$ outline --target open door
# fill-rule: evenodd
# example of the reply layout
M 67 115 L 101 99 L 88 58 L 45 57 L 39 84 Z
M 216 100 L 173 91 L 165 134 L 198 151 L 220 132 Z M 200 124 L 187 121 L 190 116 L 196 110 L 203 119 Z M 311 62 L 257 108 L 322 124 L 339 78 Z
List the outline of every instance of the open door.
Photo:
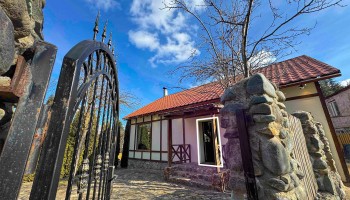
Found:
M 200 119 L 197 120 L 197 124 L 198 158 L 198 163 L 201 165 L 206 165 L 216 167 L 216 166 L 220 166 L 222 165 L 222 161 L 220 140 L 219 128 L 218 124 L 218 120 L 217 116 L 212 118 Z

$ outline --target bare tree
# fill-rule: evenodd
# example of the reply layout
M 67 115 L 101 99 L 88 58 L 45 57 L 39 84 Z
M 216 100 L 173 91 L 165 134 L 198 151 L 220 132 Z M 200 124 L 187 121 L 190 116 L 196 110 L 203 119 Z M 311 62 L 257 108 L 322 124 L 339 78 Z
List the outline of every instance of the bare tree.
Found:
M 335 6 L 341 6 L 342 0 L 272 0 L 265 1 L 253 0 L 205 0 L 199 1 L 198 5 L 193 5 L 194 1 L 184 0 L 169 0 L 164 2 L 164 9 L 177 9 L 178 11 L 187 13 L 194 18 L 202 31 L 200 36 L 201 42 L 198 49 L 204 49 L 208 56 L 193 57 L 188 65 L 184 65 L 177 67 L 175 71 L 182 71 L 181 80 L 188 78 L 194 78 L 198 81 L 212 79 L 220 82 L 224 89 L 236 82 L 237 75 L 248 77 L 253 73 L 256 68 L 267 65 L 275 60 L 272 58 L 280 58 L 290 53 L 294 50 L 296 44 L 298 44 L 297 38 L 302 35 L 309 34 L 314 25 L 304 27 L 301 25 L 295 25 L 296 19 L 301 16 L 314 13 Z

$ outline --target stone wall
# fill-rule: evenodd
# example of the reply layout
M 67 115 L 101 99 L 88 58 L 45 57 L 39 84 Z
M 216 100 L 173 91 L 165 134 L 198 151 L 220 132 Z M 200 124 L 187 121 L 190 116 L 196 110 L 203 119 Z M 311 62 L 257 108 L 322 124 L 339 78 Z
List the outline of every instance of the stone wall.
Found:
M 345 193 L 343 189 L 343 184 L 341 178 L 337 172 L 331 151 L 330 150 L 328 139 L 326 138 L 324 130 L 321 123 L 315 121 L 311 113 L 303 111 L 298 111 L 292 114 L 300 119 L 305 137 L 307 146 L 311 161 L 313 165 L 314 172 L 316 177 L 319 190 L 319 194 L 321 199 L 345 199 Z
M 128 168 L 145 169 L 162 170 L 163 170 L 168 166 L 167 162 L 159 162 L 149 161 L 133 159 L 129 159 L 128 162 Z
M 293 114 L 296 117 L 300 119 L 302 127 L 298 124 L 299 135 L 305 136 L 304 149 L 309 151 L 305 155 L 304 160 L 299 160 L 304 163 L 307 162 L 310 172 L 314 171 L 315 175 L 309 176 L 305 180 L 305 166 L 300 166 L 300 164 L 295 156 L 297 149 L 295 141 L 295 127 L 291 126 L 292 122 L 284 104 L 285 98 L 284 94 L 273 84 L 268 81 L 262 74 L 255 74 L 249 78 L 242 80 L 226 90 L 220 101 L 225 105 L 220 112 L 222 116 L 221 121 L 221 126 L 226 129 L 224 136 L 228 141 L 224 148 L 226 166 L 231 170 L 230 184 L 230 188 L 234 190 L 240 189 L 240 186 L 244 185 L 243 165 L 242 162 L 241 150 L 239 138 L 238 123 L 242 123 L 242 119 L 237 119 L 236 114 L 237 110 L 244 109 L 247 116 L 245 120 L 247 124 L 247 129 L 252 157 L 252 161 L 259 199 L 283 199 L 300 200 L 317 198 L 320 199 L 345 199 L 345 195 L 340 177 L 336 170 L 335 164 L 330 149 L 328 141 L 321 123 L 315 121 L 310 113 L 300 111 Z M 314 188 L 314 196 L 307 195 L 310 185 L 308 181 L 312 181 Z
M 229 140 L 225 147 L 226 156 L 228 161 L 227 164 L 231 170 L 231 174 L 242 174 L 242 162 L 240 156 L 240 151 L 237 124 L 235 114 L 237 109 L 245 109 L 252 120 L 249 124 L 248 130 L 253 161 L 254 170 L 258 192 L 259 199 L 306 199 L 306 193 L 304 185 L 300 181 L 304 176 L 299 167 L 298 161 L 296 161 L 292 153 L 293 145 L 292 135 L 289 128 L 288 115 L 282 102 L 286 100 L 283 94 L 261 74 L 257 74 L 247 79 L 243 80 L 226 90 L 221 100 L 225 107 L 221 111 L 223 118 L 221 124 L 222 128 L 226 128 L 225 137 Z
M 18 56 L 22 56 L 27 60 L 31 59 L 29 55 L 26 51 L 31 48 L 36 40 L 42 40 L 43 36 L 42 32 L 43 26 L 43 14 L 42 10 L 45 5 L 45 0 L 0 0 L 0 87 L 6 88 L 10 87 L 11 81 L 14 74 Z M 8 132 L 9 124 L 12 117 L 12 103 L 4 102 L 0 101 L 0 153 Z

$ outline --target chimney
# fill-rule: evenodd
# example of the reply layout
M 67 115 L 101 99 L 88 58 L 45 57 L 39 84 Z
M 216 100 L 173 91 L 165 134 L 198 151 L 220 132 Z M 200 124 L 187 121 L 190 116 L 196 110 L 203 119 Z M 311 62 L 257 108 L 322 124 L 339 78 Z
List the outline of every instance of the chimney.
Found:
M 168 91 L 166 87 L 163 87 L 163 97 L 168 96 Z

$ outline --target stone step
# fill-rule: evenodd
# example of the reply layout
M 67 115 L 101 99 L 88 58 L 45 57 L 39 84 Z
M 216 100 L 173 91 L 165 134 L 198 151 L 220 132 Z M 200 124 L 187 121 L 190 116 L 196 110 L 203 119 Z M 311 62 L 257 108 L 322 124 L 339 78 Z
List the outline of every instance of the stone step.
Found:
M 176 170 L 171 173 L 171 176 L 174 176 L 188 178 L 192 179 L 201 180 L 209 182 L 213 181 L 212 180 L 212 178 L 213 174 L 204 174 L 191 171 L 176 171 Z
M 196 163 L 188 163 L 184 164 L 181 164 L 172 166 L 172 169 L 175 171 L 180 171 L 195 172 L 203 174 L 209 174 L 217 173 L 217 168 L 213 167 L 200 166 Z
M 216 188 L 213 188 L 212 184 L 205 181 L 192 179 L 178 176 L 171 176 L 169 180 L 170 182 L 177 183 L 189 186 L 196 187 L 204 189 L 209 189 L 211 190 Z

